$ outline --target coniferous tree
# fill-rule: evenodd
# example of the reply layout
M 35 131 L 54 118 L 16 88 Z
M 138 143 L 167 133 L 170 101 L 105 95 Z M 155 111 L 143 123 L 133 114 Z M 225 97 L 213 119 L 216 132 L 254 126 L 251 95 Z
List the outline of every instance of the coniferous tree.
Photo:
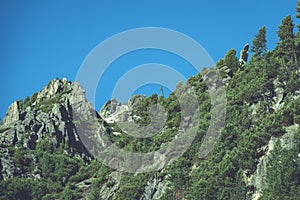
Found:
M 267 163 L 267 171 L 265 179 L 266 183 L 266 188 L 264 189 L 262 199 L 275 199 L 273 198 L 282 199 L 299 199 L 300 192 L 299 187 L 299 182 L 298 178 L 300 174 L 299 173 L 300 159 L 297 156 L 298 152 L 295 146 L 289 149 L 282 148 L 279 138 L 275 143 L 274 148 L 271 152 L 270 157 Z
M 282 21 L 282 24 L 280 25 L 278 30 L 277 33 L 280 39 L 280 42 L 283 42 L 287 40 L 293 39 L 294 35 L 293 31 L 294 27 L 294 25 L 292 19 L 290 15 L 286 16 Z
M 300 0 L 298 0 L 297 6 L 296 9 L 296 13 L 297 11 L 296 16 L 298 18 L 300 18 Z
M 286 64 L 289 63 L 293 66 L 298 59 L 296 53 L 296 49 L 294 41 L 294 37 L 295 37 L 293 32 L 294 26 L 293 21 L 290 15 L 289 15 L 282 20 L 282 24 L 280 25 L 278 30 L 277 33 L 280 40 L 278 45 L 277 48 L 277 54 L 279 57 L 283 57 Z
M 267 47 L 266 46 L 267 42 L 266 37 L 266 28 L 264 25 L 258 32 L 255 36 L 255 37 L 252 41 L 251 53 L 252 52 L 254 53 L 253 57 L 262 57 L 266 52 Z
M 225 56 L 225 62 L 227 65 L 228 66 L 232 69 L 233 73 L 237 71 L 239 68 L 240 67 L 238 59 L 236 56 L 236 50 L 232 49 L 228 51 Z
M 221 67 L 223 66 L 227 66 L 230 70 L 231 68 L 231 71 L 229 75 L 231 76 L 238 70 L 240 66 L 238 58 L 236 56 L 236 51 L 235 49 L 231 49 L 226 53 L 225 58 L 221 59 L 217 64 L 217 66 Z
M 300 23 L 297 25 L 298 31 L 296 35 L 295 42 L 296 48 L 298 51 L 298 55 L 300 52 L 299 48 L 300 50 Z M 300 20 L 300 0 L 298 0 L 297 6 L 296 9 L 296 18 L 299 18 Z

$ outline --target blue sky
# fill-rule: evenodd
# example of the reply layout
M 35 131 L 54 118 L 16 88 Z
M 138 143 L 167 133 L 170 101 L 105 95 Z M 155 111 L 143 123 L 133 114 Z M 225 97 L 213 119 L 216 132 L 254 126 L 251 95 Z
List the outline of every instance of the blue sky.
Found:
M 245 43 L 250 42 L 260 27 L 267 26 L 268 49 L 272 49 L 277 41 L 276 30 L 283 17 L 289 14 L 294 18 L 297 0 L 262 0 L 255 0 L 244 2 L 238 0 L 216 1 L 195 1 L 158 0 L 120 1 L 110 0 L 88 1 L 64 1 L 1 0 L 0 5 L 0 56 L 1 92 L 0 117 L 4 117 L 7 108 L 14 100 L 23 99 L 42 89 L 49 81 L 57 77 L 65 77 L 74 82 L 78 69 L 85 58 L 98 44 L 114 34 L 130 29 L 142 27 L 162 27 L 172 29 L 186 34 L 203 46 L 216 63 L 229 49 L 234 48 L 239 52 Z M 129 70 L 131 65 L 152 62 L 164 63 L 170 65 L 188 65 L 183 61 L 167 54 L 148 51 L 129 57 L 122 62 L 121 58 L 112 69 L 112 73 L 118 74 L 118 65 L 127 65 Z M 115 81 L 108 78 L 103 86 L 98 86 L 96 97 L 96 107 L 98 110 L 109 96 L 107 92 L 111 90 L 109 81 Z M 194 73 L 192 70 L 183 74 L 187 76 Z

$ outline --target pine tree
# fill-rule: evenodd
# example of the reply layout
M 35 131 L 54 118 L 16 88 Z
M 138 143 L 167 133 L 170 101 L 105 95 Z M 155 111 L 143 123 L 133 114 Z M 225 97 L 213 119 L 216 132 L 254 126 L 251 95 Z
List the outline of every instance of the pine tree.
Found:
M 276 52 L 278 57 L 282 57 L 284 59 L 284 63 L 288 65 L 286 66 L 294 66 L 298 59 L 297 57 L 297 53 L 295 44 L 294 39 L 295 36 L 293 32 L 294 26 L 293 21 L 290 15 L 289 15 L 282 20 L 282 24 L 280 25 L 278 30 L 277 33 L 280 40 L 278 45 L 276 49 Z
M 298 30 L 295 40 L 296 49 L 298 49 L 298 54 L 300 53 L 300 49 L 299 51 L 300 47 L 300 22 L 297 26 Z M 296 18 L 299 18 L 300 20 L 300 0 L 299 0 L 296 8 Z
M 251 53 L 252 52 L 254 53 L 253 57 L 262 57 L 266 52 L 267 47 L 266 46 L 267 42 L 266 37 L 266 28 L 264 25 L 258 32 L 255 36 L 255 37 L 252 41 Z
M 297 11 L 296 16 L 298 18 L 300 18 L 300 0 L 298 0 L 297 6 L 296 9 L 296 13 Z
M 290 15 L 287 16 L 282 20 L 282 24 L 280 25 L 278 30 L 277 33 L 280 39 L 280 43 L 281 42 L 292 39 L 294 37 L 293 28 L 294 30 L 294 25 L 292 19 Z
M 275 143 L 274 148 L 271 152 L 269 159 L 267 163 L 267 171 L 265 179 L 266 183 L 266 187 L 263 191 L 262 199 L 298 199 L 300 193 L 299 186 L 299 182 L 298 178 L 300 174 L 299 173 L 300 160 L 298 157 L 298 152 L 297 148 L 293 147 L 290 149 L 286 149 L 282 147 L 279 138 Z
M 225 56 L 225 60 L 224 60 L 226 65 L 231 69 L 234 74 L 237 70 L 238 70 L 240 66 L 238 58 L 236 56 L 236 50 L 234 49 L 232 49 L 228 51 Z
M 232 77 L 235 72 L 240 68 L 240 64 L 238 58 L 236 56 L 236 51 L 235 49 L 231 49 L 226 53 L 225 58 L 224 58 L 218 61 L 216 65 L 219 67 L 221 67 L 228 66 L 226 67 L 232 70 L 227 74 L 231 77 Z

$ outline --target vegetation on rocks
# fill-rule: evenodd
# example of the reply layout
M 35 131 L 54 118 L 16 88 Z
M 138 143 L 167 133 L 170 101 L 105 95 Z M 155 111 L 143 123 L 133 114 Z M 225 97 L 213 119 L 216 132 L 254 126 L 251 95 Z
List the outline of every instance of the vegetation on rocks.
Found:
M 74 127 L 76 119 L 72 117 L 69 105 L 73 92 L 82 92 L 76 84 L 59 80 L 52 81 L 43 92 L 37 93 L 23 101 L 18 101 L 19 114 L 26 117 L 0 126 L 0 199 L 120 199 L 124 200 L 137 199 L 248 199 L 299 199 L 300 193 L 300 50 L 300 26 L 295 32 L 292 17 L 288 16 L 283 19 L 277 31 L 279 42 L 274 50 L 267 50 L 267 27 L 262 27 L 254 37 L 251 48 L 252 56 L 248 63 L 241 66 L 237 57 L 235 49 L 231 49 L 217 64 L 222 78 L 229 78 L 225 83 L 227 101 L 226 110 L 226 120 L 217 143 L 207 157 L 199 159 L 199 149 L 209 126 L 211 103 L 209 92 L 203 77 L 206 73 L 206 69 L 188 79 L 187 83 L 196 91 L 197 99 L 201 104 L 199 108 L 199 120 L 196 137 L 181 157 L 158 171 L 134 174 L 119 172 L 104 165 L 88 153 Z M 162 130 L 151 138 L 137 138 L 124 133 L 116 123 L 106 123 L 100 116 L 96 115 L 102 127 L 98 129 L 120 148 L 134 152 L 151 152 L 159 149 L 174 138 L 179 130 L 181 115 L 180 104 L 175 94 L 183 91 L 188 87 L 180 82 L 175 91 L 167 97 L 155 95 L 145 98 L 140 98 L 132 107 L 131 115 L 136 123 L 144 126 L 150 123 L 149 111 L 155 103 L 162 105 L 167 112 L 166 122 Z M 91 110 L 89 104 L 80 98 L 82 109 Z M 47 90 L 52 87 L 56 88 L 53 94 Z M 300 15 L 298 1 L 297 18 Z M 31 111 L 25 111 L 28 106 Z

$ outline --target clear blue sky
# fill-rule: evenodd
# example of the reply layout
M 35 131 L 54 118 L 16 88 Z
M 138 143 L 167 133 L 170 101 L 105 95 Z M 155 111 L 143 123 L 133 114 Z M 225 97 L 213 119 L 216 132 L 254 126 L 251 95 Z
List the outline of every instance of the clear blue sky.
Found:
M 283 17 L 289 14 L 294 18 L 297 0 L 262 0 L 242 1 L 238 0 L 214 1 L 187 0 L 183 1 L 175 0 L 128 0 L 70 1 L 66 0 L 60 1 L 0 0 L 0 58 L 1 90 L 0 117 L 4 117 L 7 108 L 13 101 L 30 96 L 36 91 L 41 90 L 51 79 L 66 77 L 73 82 L 80 65 L 91 50 L 102 41 L 115 34 L 129 29 L 141 27 L 163 27 L 179 31 L 193 38 L 206 49 L 215 61 L 219 60 L 231 47 L 239 51 L 245 43 L 250 42 L 260 27 L 267 26 L 268 49 L 272 49 L 277 41 L 276 30 Z M 104 91 L 97 91 L 97 110 L 106 99 Z M 162 57 L 153 52 L 148 53 L 152 59 L 145 59 L 145 63 Z M 132 59 L 138 59 L 141 65 L 146 53 Z M 171 59 L 166 55 L 167 64 L 173 65 Z

